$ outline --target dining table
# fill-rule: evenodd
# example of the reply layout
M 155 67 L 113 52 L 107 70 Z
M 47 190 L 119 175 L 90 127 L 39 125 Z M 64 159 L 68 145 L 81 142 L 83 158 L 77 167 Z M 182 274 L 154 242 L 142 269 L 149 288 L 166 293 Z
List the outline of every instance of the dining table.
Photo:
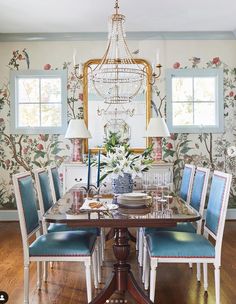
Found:
M 117 195 L 103 195 L 96 198 L 86 199 L 87 202 L 99 202 L 101 208 L 84 208 L 84 199 L 81 200 L 81 191 L 78 187 L 74 186 L 57 201 L 47 212 L 44 216 L 45 221 L 51 223 L 66 223 L 68 226 L 110 228 L 113 232 L 113 251 L 116 261 L 114 264 L 112 273 L 107 281 L 105 286 L 101 291 L 89 304 L 101 304 L 108 303 L 110 298 L 114 292 L 128 292 L 136 303 L 145 304 L 149 304 L 153 303 L 135 279 L 129 262 L 130 246 L 130 235 L 129 228 L 134 227 L 138 228 L 143 227 L 161 227 L 176 226 L 178 222 L 194 222 L 200 219 L 199 213 L 189 205 L 184 202 L 180 197 L 173 195 L 166 205 L 167 212 L 160 203 L 155 202 L 155 193 L 150 200 L 150 204 L 134 208 L 127 205 L 120 204 Z

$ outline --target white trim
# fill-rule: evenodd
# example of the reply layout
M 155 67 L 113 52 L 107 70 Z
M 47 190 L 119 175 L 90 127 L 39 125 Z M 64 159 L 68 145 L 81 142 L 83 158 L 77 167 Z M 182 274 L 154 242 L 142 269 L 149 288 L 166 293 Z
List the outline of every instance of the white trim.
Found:
M 19 221 L 18 211 L 16 210 L 0 210 L 0 222 L 7 221 Z M 40 219 L 41 217 L 40 212 L 38 209 L 38 215 Z M 236 212 L 236 209 L 235 210 Z
M 18 215 L 18 211 L 16 210 L 0 210 L 0 222 L 7 221 L 17 221 L 19 220 Z M 226 220 L 236 220 L 236 208 L 231 208 L 227 210 L 227 213 Z M 205 218 L 205 214 L 206 210 L 205 208 L 204 214 L 204 218 Z M 40 211 L 38 211 L 38 214 L 40 218 Z
M 10 82 L 11 104 L 10 129 L 11 134 L 65 134 L 67 126 L 67 69 L 62 70 L 28 70 L 14 71 L 10 71 Z M 44 126 L 34 127 L 19 127 L 18 122 L 18 79 L 21 78 L 28 78 L 26 79 L 35 78 L 41 79 L 48 78 L 60 78 L 61 82 L 61 101 L 54 104 L 61 105 L 61 116 L 60 114 L 61 121 L 61 125 L 56 127 L 49 126 L 43 127 Z M 35 103 L 40 105 L 41 101 L 41 97 L 39 103 Z
M 236 40 L 235 31 L 189 31 L 175 32 L 167 31 L 169 32 L 147 31 L 138 31 L 136 32 L 127 32 L 127 36 L 128 40 L 167 40 L 165 39 L 174 40 Z M 29 41 L 33 42 L 44 41 L 107 41 L 107 32 L 71 32 L 67 33 L 0 33 L 0 42 L 10 42 Z
M 166 80 L 167 112 L 167 124 L 170 132 L 177 133 L 203 133 L 201 132 L 210 133 L 224 133 L 224 92 L 223 87 L 224 77 L 222 68 L 211 68 L 203 69 L 191 68 L 186 69 L 166 69 Z M 172 86 L 172 79 L 176 77 L 183 78 L 188 77 L 193 79 L 196 77 L 200 77 L 205 78 L 210 77 L 214 77 L 216 85 L 215 88 L 215 102 L 214 100 L 215 108 L 215 114 L 216 120 L 215 125 L 202 125 L 204 126 L 194 124 L 190 125 L 173 125 L 173 115 Z M 198 103 L 193 96 L 193 100 L 189 101 L 191 104 Z M 184 103 L 184 100 L 179 103 Z M 193 109 L 193 115 L 194 113 L 194 107 Z

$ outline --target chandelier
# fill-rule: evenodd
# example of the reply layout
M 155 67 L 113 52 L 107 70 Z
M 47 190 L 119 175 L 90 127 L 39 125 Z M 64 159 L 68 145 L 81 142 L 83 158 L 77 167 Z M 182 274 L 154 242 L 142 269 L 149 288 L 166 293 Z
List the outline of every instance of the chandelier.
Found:
M 92 68 L 91 71 L 90 78 L 97 93 L 103 98 L 105 103 L 114 104 L 123 104 L 131 102 L 133 98 L 137 95 L 141 88 L 146 77 L 146 70 L 142 65 L 138 65 L 132 55 L 127 45 L 125 38 L 126 36 L 124 28 L 125 16 L 119 13 L 119 7 L 118 0 L 115 1 L 115 12 L 111 17 L 110 28 L 108 36 L 108 43 L 106 51 L 99 64 Z

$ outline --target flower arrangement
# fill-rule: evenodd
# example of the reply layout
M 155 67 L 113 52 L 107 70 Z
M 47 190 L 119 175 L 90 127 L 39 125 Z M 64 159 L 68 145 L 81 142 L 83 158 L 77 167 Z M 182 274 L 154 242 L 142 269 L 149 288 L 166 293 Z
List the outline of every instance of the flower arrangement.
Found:
M 104 155 L 101 156 L 101 164 L 100 164 L 102 171 L 100 180 L 102 180 L 109 175 L 113 180 L 121 176 L 123 177 L 125 173 L 131 174 L 133 178 L 137 176 L 141 177 L 143 172 L 148 171 L 153 161 L 150 156 L 152 149 L 152 147 L 147 148 L 142 154 L 138 155 L 133 154 L 130 150 L 128 145 L 122 145 L 114 147 L 108 151 L 106 156 Z

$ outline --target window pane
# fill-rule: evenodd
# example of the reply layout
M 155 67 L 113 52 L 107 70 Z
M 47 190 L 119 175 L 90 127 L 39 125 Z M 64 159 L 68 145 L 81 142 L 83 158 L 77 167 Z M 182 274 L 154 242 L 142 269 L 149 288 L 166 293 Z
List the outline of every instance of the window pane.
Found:
M 39 105 L 37 104 L 19 104 L 19 111 L 18 115 L 19 119 L 19 127 L 37 127 L 40 125 L 39 114 Z
M 216 123 L 216 118 L 215 107 L 215 103 L 195 103 L 194 106 L 194 124 L 197 125 L 204 125 L 202 126 L 215 125 Z
M 173 103 L 173 125 L 192 125 L 193 123 L 193 104 L 191 103 Z
M 38 103 L 39 101 L 39 79 L 33 78 L 22 78 L 18 79 L 18 93 L 19 103 L 27 102 L 32 103 Z
M 44 127 L 48 127 L 46 126 L 53 127 L 60 127 L 61 125 L 61 105 L 47 105 L 43 104 L 45 105 L 41 105 L 41 126 Z
M 180 101 L 192 101 L 193 99 L 193 87 L 192 78 L 186 77 L 176 77 L 172 78 L 172 100 L 173 102 Z
M 59 78 L 44 78 L 42 79 L 41 80 L 41 101 L 44 102 L 61 102 L 61 79 Z
M 215 78 L 213 77 L 201 77 L 199 78 L 195 77 L 194 80 L 194 100 L 197 101 L 214 101 L 216 100 L 215 93 Z

